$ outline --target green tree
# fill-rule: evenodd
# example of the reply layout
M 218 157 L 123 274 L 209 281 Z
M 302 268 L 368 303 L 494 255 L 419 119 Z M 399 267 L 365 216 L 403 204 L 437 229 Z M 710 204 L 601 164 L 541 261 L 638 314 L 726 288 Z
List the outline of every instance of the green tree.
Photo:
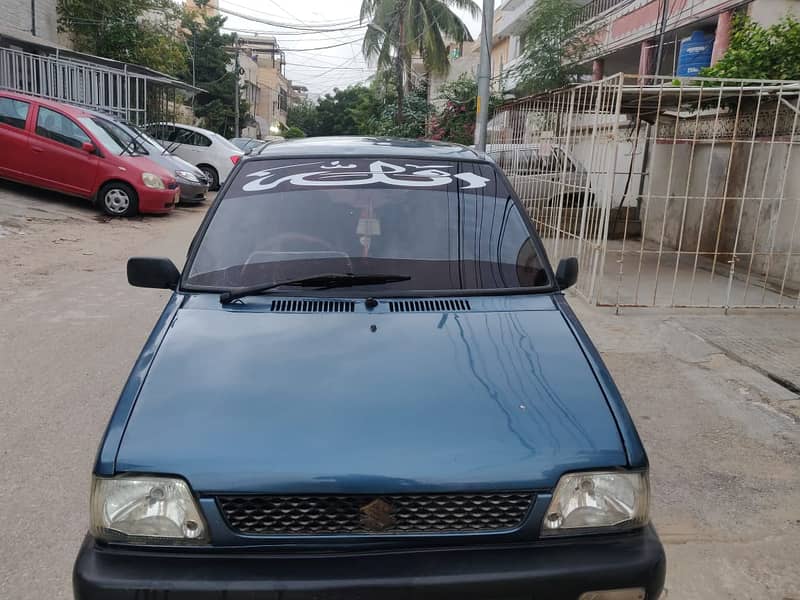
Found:
M 318 125 L 315 133 L 309 135 L 364 135 L 369 133 L 364 130 L 364 116 L 363 111 L 364 107 L 374 100 L 373 91 L 368 87 L 361 85 L 355 85 L 342 90 L 336 89 L 333 94 L 327 94 L 319 100 L 316 108 L 317 112 Z
M 392 92 L 386 95 L 381 103 L 377 105 L 379 109 L 363 126 L 368 135 L 416 139 L 426 137 L 426 131 L 428 120 L 434 112 L 433 108 L 428 102 L 427 86 L 422 85 L 413 88 L 403 96 L 402 104 L 398 103 L 396 96 Z M 402 117 L 398 122 L 396 115 L 398 105 L 402 107 Z
M 713 66 L 703 70 L 702 75 L 708 77 L 744 79 L 764 79 L 795 80 L 800 79 L 800 20 L 788 14 L 777 23 L 769 27 L 765 27 L 755 22 L 746 13 L 737 13 L 734 18 L 730 45 L 723 57 Z
M 170 0 L 117 0 L 106 2 L 94 0 L 58 0 L 57 7 L 59 30 L 70 34 L 76 50 L 103 57 L 142 65 L 172 75 L 177 75 L 184 69 L 187 57 L 185 43 L 177 33 L 177 27 L 180 22 L 181 7 Z
M 309 101 L 289 107 L 287 117 L 287 128 L 296 128 L 302 131 L 309 136 L 314 136 L 318 135 L 319 125 L 318 116 L 318 112 L 315 104 Z
M 299 138 L 307 137 L 306 136 L 305 132 L 299 128 L 295 126 L 291 126 L 286 129 L 283 135 L 286 139 Z
M 464 73 L 459 79 L 444 84 L 440 89 L 438 97 L 442 104 L 442 110 L 433 117 L 431 125 L 431 135 L 432 139 L 468 145 L 473 144 L 476 121 L 478 87 L 477 80 Z M 490 100 L 489 116 L 502 101 L 498 95 L 494 94 Z
M 574 25 L 579 22 L 577 14 L 581 7 L 575 0 L 537 0 L 530 9 L 521 39 L 523 46 L 523 58 L 520 64 L 515 70 L 520 82 L 517 91 L 521 94 L 531 94 L 562 87 L 577 80 L 587 69 L 582 65 L 594 46 L 591 28 L 586 25 Z
M 360 16 L 362 22 L 369 22 L 363 41 L 362 51 L 366 59 L 376 61 L 379 72 L 392 70 L 396 93 L 396 122 L 401 125 L 404 115 L 404 95 L 412 88 L 411 75 L 412 58 L 420 56 L 427 74 L 445 74 L 449 66 L 446 38 L 458 43 L 472 39 L 466 25 L 452 10 L 457 8 L 468 12 L 474 17 L 480 17 L 481 11 L 472 0 L 362 0 Z
M 237 89 L 238 76 L 230 68 L 232 58 L 229 49 L 234 46 L 234 35 L 222 33 L 221 29 L 227 19 L 219 15 L 212 16 L 202 15 L 195 12 L 185 14 L 183 24 L 188 36 L 188 45 L 193 49 L 196 86 L 206 90 L 195 97 L 195 115 L 203 120 L 204 126 L 228 138 L 238 136 L 239 132 L 235 131 L 235 104 L 236 92 L 241 96 L 241 89 Z M 182 79 L 192 82 L 192 64 L 186 63 Z M 247 115 L 250 106 L 240 98 L 240 115 Z

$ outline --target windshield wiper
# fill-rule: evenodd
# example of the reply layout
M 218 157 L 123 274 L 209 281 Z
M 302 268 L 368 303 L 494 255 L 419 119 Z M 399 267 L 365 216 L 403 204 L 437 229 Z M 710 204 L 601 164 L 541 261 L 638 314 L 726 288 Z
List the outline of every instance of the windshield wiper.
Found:
M 330 288 L 398 282 L 410 280 L 411 276 L 391 274 L 369 274 L 337 273 L 330 273 L 286 280 L 268 284 L 237 288 L 224 292 L 220 296 L 220 304 L 226 304 L 246 296 L 259 295 L 278 287 L 285 286 L 296 286 Z

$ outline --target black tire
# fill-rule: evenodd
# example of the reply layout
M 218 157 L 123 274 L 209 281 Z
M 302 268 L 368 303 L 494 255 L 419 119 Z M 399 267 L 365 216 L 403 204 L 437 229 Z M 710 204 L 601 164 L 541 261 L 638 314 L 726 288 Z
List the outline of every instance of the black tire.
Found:
M 104 213 L 113 217 L 130 217 L 138 214 L 138 197 L 134 189 L 126 183 L 114 181 L 102 186 L 98 194 L 97 203 Z
M 206 176 L 209 181 L 209 191 L 216 191 L 220 188 L 219 181 L 219 176 L 217 171 L 213 166 L 202 164 L 197 166 Z

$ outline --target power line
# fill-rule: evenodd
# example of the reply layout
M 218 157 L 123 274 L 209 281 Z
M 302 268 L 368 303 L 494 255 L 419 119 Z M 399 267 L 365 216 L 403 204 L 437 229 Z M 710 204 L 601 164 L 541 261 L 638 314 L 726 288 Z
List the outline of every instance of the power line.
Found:
M 293 19 L 305 26 L 313 27 L 318 26 L 337 27 L 352 24 L 358 24 L 361 19 L 343 19 L 339 21 L 324 20 L 316 22 L 309 21 L 306 19 L 302 19 L 291 13 L 281 6 L 276 4 L 279 9 Z M 226 4 L 248 11 L 251 14 L 277 19 L 280 18 L 263 11 L 254 10 L 248 7 L 226 0 Z
M 322 39 L 330 39 L 329 37 L 319 32 L 313 31 L 270 31 L 251 29 L 246 29 L 224 26 L 220 28 L 226 31 L 238 32 L 244 34 L 260 36 L 280 37 L 293 36 L 304 36 L 319 37 Z M 362 27 L 349 29 L 343 29 L 340 31 L 355 31 L 366 28 L 366 26 Z
M 369 71 L 373 70 L 366 66 L 362 67 L 352 67 L 332 65 L 307 65 L 299 63 L 283 63 L 289 66 L 307 69 L 325 70 L 330 69 L 335 69 L 351 71 L 360 71 L 364 72 Z M 347 63 L 352 62 L 353 59 L 347 59 Z
M 357 29 L 361 29 L 361 26 L 336 27 L 332 28 L 313 27 L 277 22 L 241 13 L 228 9 L 218 8 L 219 12 L 231 15 L 248 21 L 271 25 L 269 26 L 284 28 L 293 30 L 314 32 L 321 33 L 333 33 L 337 32 Z

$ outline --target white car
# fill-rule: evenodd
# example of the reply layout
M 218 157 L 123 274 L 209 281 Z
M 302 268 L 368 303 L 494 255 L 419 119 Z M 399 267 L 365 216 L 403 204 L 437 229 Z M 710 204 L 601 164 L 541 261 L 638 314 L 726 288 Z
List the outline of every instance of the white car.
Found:
M 217 133 L 201 128 L 189 125 L 170 123 L 152 123 L 145 127 L 148 134 L 157 140 L 168 149 L 171 153 L 196 166 L 205 174 L 210 183 L 209 189 L 216 190 L 224 183 L 233 168 L 244 154 L 241 150 Z

